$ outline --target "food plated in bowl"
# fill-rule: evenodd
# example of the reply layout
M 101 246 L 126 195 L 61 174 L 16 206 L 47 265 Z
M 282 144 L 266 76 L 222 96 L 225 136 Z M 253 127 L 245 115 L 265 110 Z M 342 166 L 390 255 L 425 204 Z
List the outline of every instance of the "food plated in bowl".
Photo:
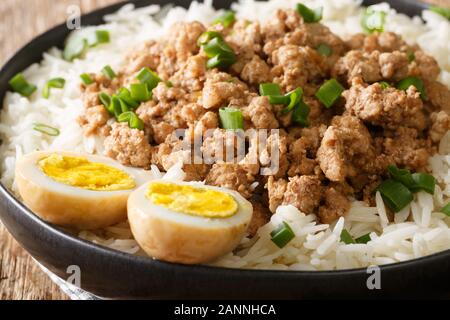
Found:
M 185 259 L 186 249 L 170 245 L 157 247 L 146 243 L 173 243 L 177 235 L 185 242 L 193 238 L 185 228 L 148 240 L 159 231 L 153 223 L 143 222 L 156 214 L 167 219 L 169 206 L 177 217 L 199 221 L 207 227 L 196 231 L 197 235 L 207 234 L 214 224 L 238 216 L 238 210 L 217 209 L 212 216 L 205 215 L 208 202 L 194 196 L 215 186 L 218 198 L 233 189 L 241 195 L 232 194 L 231 208 L 235 202 L 252 204 L 253 220 L 244 222 L 240 232 L 228 241 L 229 246 L 217 260 L 217 253 L 197 262 L 235 268 L 276 269 L 297 271 L 347 269 L 394 263 L 424 256 L 448 249 L 448 219 L 445 213 L 446 195 L 447 103 L 446 73 L 430 55 L 434 46 L 418 47 L 413 43 L 431 37 L 430 27 L 394 12 L 383 4 L 364 11 L 353 0 L 341 6 L 325 1 L 322 13 L 317 3 L 272 2 L 260 4 L 249 1 L 233 5 L 236 14 L 217 12 L 208 4 L 193 4 L 187 13 L 180 8 L 171 9 L 166 16 L 149 17 L 159 11 L 155 6 L 133 11 L 128 7 L 107 18 L 108 24 L 71 34 L 64 50 L 47 54 L 38 69 L 25 72 L 16 90 L 27 96 L 38 83 L 38 92 L 26 99 L 18 93 L 8 95 L 2 119 L 12 119 L 13 112 L 24 112 L 16 132 L 6 131 L 8 143 L 3 144 L 5 159 L 4 183 L 12 185 L 14 178 L 7 166 L 15 166 L 15 158 L 38 149 L 50 150 L 50 161 L 63 149 L 77 152 L 103 154 L 126 166 L 137 167 L 151 175 L 149 183 L 131 195 L 128 205 L 130 228 L 126 222 L 100 229 L 82 228 L 69 222 L 63 226 L 83 230 L 77 236 L 111 248 L 181 263 L 193 263 Z M 234 143 L 241 131 L 253 130 L 259 132 L 269 129 L 266 139 L 249 135 L 244 140 L 243 157 L 232 164 L 218 158 L 214 163 L 196 162 L 198 154 L 220 155 L 220 148 L 239 149 Z M 196 134 L 201 136 L 199 149 L 183 149 L 182 141 L 171 133 L 184 128 L 184 141 L 197 142 Z M 149 206 L 136 215 L 136 206 L 129 202 L 140 191 L 139 202 Z M 59 133 L 55 138 L 43 129 L 36 136 L 32 123 Z M 63 78 L 65 87 L 52 86 L 46 81 Z M 430 23 L 449 23 L 428 12 Z M 198 181 L 185 191 L 181 180 Z M 153 179 L 163 181 L 160 189 L 151 188 Z M 100 43 L 86 50 L 92 36 Z M 364 26 L 368 34 L 351 35 Z M 194 211 L 186 205 L 200 203 Z M 390 30 L 408 35 L 404 39 Z M 225 139 L 230 133 L 236 134 L 230 141 Z M 166 258 L 178 251 L 177 258 Z M 336 34 L 318 21 L 329 25 Z M 127 258 L 142 263 L 141 258 Z M 201 254 L 203 246 L 194 248 Z M 162 26 L 155 29 L 157 19 Z

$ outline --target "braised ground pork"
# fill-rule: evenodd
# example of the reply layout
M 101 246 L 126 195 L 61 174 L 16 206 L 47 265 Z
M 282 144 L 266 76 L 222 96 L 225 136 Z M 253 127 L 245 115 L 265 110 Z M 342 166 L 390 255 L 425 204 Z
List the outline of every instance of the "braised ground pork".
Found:
M 278 10 L 265 25 L 240 19 L 227 27 L 216 25 L 208 27 L 196 22 L 181 22 L 174 25 L 166 39 L 148 41 L 127 55 L 122 69 L 112 81 L 100 75 L 93 75 L 94 83 L 83 87 L 85 110 L 79 121 L 86 134 L 104 135 L 106 154 L 124 164 L 148 169 L 152 163 L 165 171 L 179 161 L 201 158 L 201 152 L 214 156 L 217 152 L 216 141 L 227 134 L 221 127 L 219 108 L 232 107 L 241 111 L 245 129 L 279 129 L 279 136 L 269 135 L 265 141 L 266 145 L 256 157 L 256 163 L 247 162 L 261 142 L 256 138 L 248 140 L 246 157 L 234 163 L 217 162 L 183 165 L 187 180 L 204 180 L 207 184 L 235 189 L 255 204 L 255 214 L 250 231 L 253 236 L 258 227 L 267 222 L 279 205 L 292 205 L 307 214 L 316 214 L 323 223 L 331 223 L 348 211 L 351 198 L 373 201 L 373 191 L 387 175 L 386 168 L 391 164 L 417 171 L 426 171 L 427 160 L 436 150 L 436 146 L 450 128 L 450 90 L 437 81 L 440 70 L 435 60 L 416 46 L 409 46 L 396 34 L 388 32 L 368 35 L 358 34 L 345 42 L 320 23 L 306 23 L 295 10 Z M 154 88 L 152 98 L 138 107 L 136 113 L 144 124 L 144 130 L 132 129 L 125 123 L 115 123 L 98 98 L 100 92 L 112 94 L 123 86 L 136 82 L 135 76 L 144 67 L 156 72 L 162 81 Z M 303 88 L 303 100 L 309 107 L 308 124 L 299 125 L 291 112 L 284 112 L 285 105 L 273 104 L 257 90 L 260 83 L 278 83 L 283 94 L 299 87 Z M 207 30 L 219 32 L 236 55 L 235 63 L 221 70 L 207 67 L 208 56 L 197 40 Z M 314 95 L 323 83 L 333 77 L 346 89 L 330 109 Z M 187 129 L 186 140 L 193 142 L 194 133 L 204 134 L 210 129 L 214 130 L 203 142 L 200 150 L 181 150 L 181 141 L 170 136 L 177 129 Z M 426 95 L 413 85 L 400 91 L 395 84 L 410 75 L 423 80 Z M 279 168 L 269 176 L 260 175 L 260 170 L 269 168 L 273 149 L 279 154 Z M 317 49 L 322 45 L 328 46 L 329 54 L 321 54 Z

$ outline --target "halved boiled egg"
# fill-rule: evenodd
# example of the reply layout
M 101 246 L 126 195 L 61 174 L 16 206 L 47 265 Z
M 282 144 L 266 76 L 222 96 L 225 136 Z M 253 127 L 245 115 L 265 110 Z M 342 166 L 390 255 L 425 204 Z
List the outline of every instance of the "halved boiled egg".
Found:
M 245 234 L 251 220 L 253 209 L 251 203 L 245 199 L 237 192 L 232 190 L 190 182 L 176 182 L 165 180 L 154 180 L 144 185 L 130 195 L 128 202 L 128 217 L 132 232 L 136 240 L 146 253 L 154 258 L 166 261 L 187 264 L 193 264 L 209 262 L 231 251 L 238 245 Z
M 78 154 L 67 152 L 34 152 L 23 157 L 17 162 L 16 167 L 15 177 L 18 190 L 25 204 L 40 217 L 47 221 L 58 225 L 80 229 L 95 229 L 109 226 L 125 220 L 127 216 L 127 200 L 130 194 L 137 188 L 152 179 L 152 174 L 148 171 L 123 166 L 112 159 L 98 155 Z

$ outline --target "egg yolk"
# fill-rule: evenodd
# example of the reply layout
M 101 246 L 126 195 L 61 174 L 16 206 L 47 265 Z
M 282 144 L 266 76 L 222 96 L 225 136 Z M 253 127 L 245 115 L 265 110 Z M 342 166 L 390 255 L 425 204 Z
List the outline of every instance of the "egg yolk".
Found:
M 92 162 L 83 157 L 73 157 L 53 154 L 38 161 L 39 168 L 48 176 L 52 179 L 67 185 L 84 189 L 98 191 L 112 191 L 133 189 L 136 185 L 135 181 L 126 173 L 116 168 L 100 163 Z
M 187 185 L 181 185 L 170 183 L 155 182 L 150 184 L 146 196 L 155 205 L 161 206 L 176 212 L 181 213 L 209 218 L 225 218 L 233 216 L 238 211 L 238 204 L 230 194 L 215 190 Z

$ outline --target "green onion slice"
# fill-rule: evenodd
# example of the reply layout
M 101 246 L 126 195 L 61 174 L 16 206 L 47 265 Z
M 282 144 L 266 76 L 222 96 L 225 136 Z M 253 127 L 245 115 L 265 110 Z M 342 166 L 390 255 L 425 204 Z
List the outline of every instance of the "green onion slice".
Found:
M 205 53 L 208 58 L 212 58 L 220 54 L 228 53 L 234 55 L 233 49 L 221 38 L 217 37 L 203 45 L 203 48 Z
M 302 99 L 295 107 L 293 112 L 292 115 L 292 121 L 297 124 L 303 127 L 305 127 L 309 126 L 309 122 L 308 117 L 310 112 L 310 108 Z
M 90 75 L 86 73 L 84 73 L 80 75 L 80 77 L 84 85 L 86 85 L 86 86 L 94 83 L 94 82 Z
M 222 69 L 226 69 L 237 61 L 237 59 L 234 53 L 230 52 L 222 52 L 207 61 L 207 68 L 210 69 L 217 68 Z
M 394 212 L 398 212 L 408 205 L 413 199 L 413 196 L 409 189 L 401 183 L 392 179 L 388 179 L 381 183 L 378 189 L 384 201 Z
M 35 92 L 37 88 L 36 86 L 29 83 L 28 82 L 25 78 L 22 73 L 17 73 L 9 82 L 9 84 L 13 90 L 13 91 L 18 93 L 25 97 L 29 97 L 30 96 Z
M 216 24 L 220 24 L 224 26 L 226 28 L 230 27 L 236 20 L 234 11 L 228 10 L 214 21 Z
M 351 244 L 355 243 L 355 241 L 348 231 L 345 229 L 343 229 L 340 236 L 340 240 L 346 244 Z
M 284 108 L 281 112 L 282 114 L 286 114 L 293 110 L 296 105 L 302 100 L 303 93 L 303 89 L 299 87 L 285 95 L 288 97 L 289 97 L 289 103 L 286 108 Z
M 407 90 L 410 86 L 414 86 L 420 93 L 422 99 L 426 100 L 428 99 L 423 81 L 420 79 L 416 77 L 410 76 L 399 81 L 396 86 L 398 90 Z
M 300 3 L 298 3 L 296 7 L 296 11 L 301 15 L 304 21 L 304 22 L 309 23 L 319 22 L 322 18 L 323 12 L 323 7 L 320 7 L 315 9 L 311 9 L 308 7 Z
M 115 78 L 117 76 L 115 72 L 114 73 L 113 69 L 108 65 L 106 66 L 102 69 L 102 73 L 108 78 L 111 80 Z
M 343 86 L 335 79 L 330 79 L 323 84 L 316 93 L 315 95 L 319 100 L 319 101 L 323 103 L 327 109 L 328 108 L 332 107 L 335 103 L 341 96 L 342 92 L 345 90 Z
M 55 78 L 48 81 L 47 82 L 44 87 L 42 94 L 43 98 L 48 99 L 50 95 L 50 92 L 51 88 L 58 88 L 60 89 L 64 87 L 65 83 L 65 79 L 61 78 Z
M 206 44 L 215 38 L 222 38 L 222 34 L 218 32 L 214 31 L 205 31 L 198 39 L 197 44 L 200 46 L 202 46 Z
M 388 171 L 391 177 L 395 180 L 401 183 L 407 187 L 409 189 L 413 188 L 415 184 L 415 182 L 410 171 L 406 169 L 400 169 L 394 165 L 389 165 L 388 167 Z
M 111 104 L 108 109 L 117 119 L 122 113 L 122 106 L 119 98 L 115 95 L 113 95 L 111 99 Z
M 68 61 L 72 61 L 76 58 L 80 57 L 84 54 L 88 47 L 88 42 L 86 39 L 78 37 L 73 37 L 67 42 L 63 52 L 63 58 Z
M 361 19 L 361 25 L 364 30 L 368 33 L 379 32 L 383 32 L 384 30 L 384 26 L 385 22 L 386 12 L 382 11 L 374 10 L 375 9 L 369 7 L 365 10 Z
M 449 8 L 445 8 L 437 6 L 432 6 L 428 9 L 450 20 L 450 6 Z
M 280 248 L 282 248 L 288 244 L 291 240 L 295 238 L 295 235 L 290 226 L 285 222 L 281 224 L 275 229 L 271 232 L 271 241 Z
M 446 204 L 440 211 L 450 217 L 450 202 Z
M 243 116 L 241 110 L 235 108 L 227 107 L 225 108 L 220 108 L 219 111 L 219 115 L 221 126 L 224 129 L 231 130 L 235 130 L 244 129 L 244 125 Z
M 332 48 L 326 44 L 320 44 L 316 49 L 318 53 L 324 56 L 328 57 L 332 55 Z
M 110 42 L 110 35 L 108 31 L 104 30 L 96 30 L 95 32 L 88 36 L 87 40 L 90 47 L 93 47 L 99 44 L 108 43 Z
M 414 182 L 414 185 L 409 189 L 413 192 L 416 192 L 422 190 L 432 195 L 434 195 L 436 181 L 434 177 L 432 175 L 424 173 L 415 173 L 411 175 Z
M 149 91 L 147 84 L 138 83 L 134 83 L 136 84 L 131 84 L 130 89 L 131 98 L 137 101 L 141 102 L 145 102 L 151 99 L 152 97 L 152 93 L 153 92 Z
M 138 74 L 136 78 L 140 81 L 140 83 L 146 84 L 148 86 L 148 90 L 151 91 L 158 85 L 158 83 L 162 81 L 158 75 L 147 67 L 144 67 Z
M 382 88 L 382 89 L 386 89 L 390 87 L 391 87 L 389 83 L 385 81 L 380 81 L 379 83 Z
M 60 134 L 60 130 L 54 127 L 52 127 L 48 125 L 40 123 L 34 123 L 33 126 L 33 130 L 37 131 L 50 136 L 57 136 Z
M 365 244 L 369 242 L 370 241 L 371 241 L 370 233 L 369 233 L 367 234 L 366 234 L 360 237 L 355 240 L 357 242 L 355 243 Z
M 261 83 L 259 87 L 259 92 L 261 96 L 280 96 L 282 95 L 280 86 L 276 83 Z
M 142 120 L 133 112 L 132 111 L 128 111 L 123 113 L 116 119 L 120 122 L 128 122 L 130 128 L 134 129 L 143 130 L 144 128 L 144 124 Z
M 109 109 L 108 109 L 111 104 L 111 98 L 107 93 L 103 92 L 102 91 L 99 95 L 99 99 L 101 102 L 107 109 L 109 112 Z
M 408 61 L 411 62 L 415 60 L 415 53 L 413 51 L 409 51 L 407 54 Z
M 134 99 L 132 97 L 130 91 L 126 88 L 121 88 L 117 94 L 118 97 L 123 101 L 130 107 L 133 108 L 133 109 L 138 107 L 140 103 Z

